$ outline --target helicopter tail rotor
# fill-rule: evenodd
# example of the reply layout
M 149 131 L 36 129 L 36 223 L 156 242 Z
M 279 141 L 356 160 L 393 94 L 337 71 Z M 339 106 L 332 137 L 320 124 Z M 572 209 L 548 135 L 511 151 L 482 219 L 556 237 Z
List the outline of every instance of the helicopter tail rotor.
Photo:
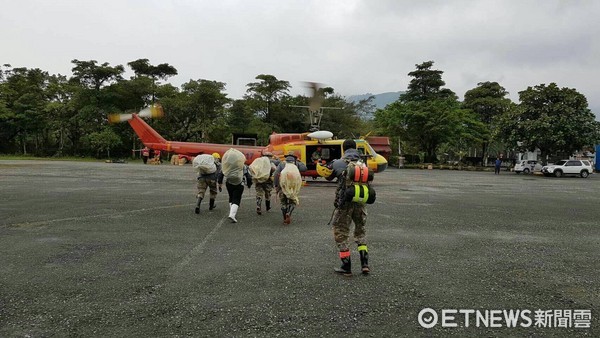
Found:
M 160 118 L 164 116 L 164 112 L 162 106 L 157 103 L 150 106 L 143 108 L 137 115 L 141 117 Z M 108 117 L 110 123 L 118 123 L 127 121 L 132 119 L 133 115 L 131 114 L 110 114 Z

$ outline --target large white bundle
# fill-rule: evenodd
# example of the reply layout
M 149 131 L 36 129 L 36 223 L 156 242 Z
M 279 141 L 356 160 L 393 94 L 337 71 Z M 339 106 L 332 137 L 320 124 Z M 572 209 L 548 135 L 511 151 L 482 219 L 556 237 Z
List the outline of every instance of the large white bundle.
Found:
M 193 167 L 199 174 L 206 175 L 211 174 L 216 172 L 216 167 L 214 159 L 212 155 L 207 154 L 203 154 L 195 157 L 193 161 Z
M 263 183 L 267 181 L 270 177 L 271 171 L 271 167 L 272 165 L 270 160 L 266 157 L 260 157 L 252 162 L 249 167 L 249 171 L 255 181 L 259 183 Z
M 222 159 L 222 170 L 225 177 L 227 181 L 231 184 L 236 185 L 241 183 L 243 178 L 243 171 L 244 165 L 246 158 L 243 153 L 233 148 L 231 148 L 225 152 Z
M 279 179 L 279 184 L 282 190 L 286 197 L 294 201 L 299 206 L 299 199 L 298 197 L 300 189 L 302 185 L 302 180 L 301 175 L 296 165 L 292 163 L 286 163 L 285 168 L 281 171 Z

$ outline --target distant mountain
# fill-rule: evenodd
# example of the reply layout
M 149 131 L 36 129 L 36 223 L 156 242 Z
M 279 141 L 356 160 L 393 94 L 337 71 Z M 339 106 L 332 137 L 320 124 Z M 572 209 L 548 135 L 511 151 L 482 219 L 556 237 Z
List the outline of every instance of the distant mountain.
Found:
M 346 102 L 353 102 L 357 103 L 361 100 L 367 99 L 371 96 L 375 96 L 372 102 L 377 108 L 385 108 L 385 106 L 398 100 L 399 96 L 405 92 L 387 92 L 385 93 L 377 94 L 373 94 L 369 93 L 360 95 L 353 95 L 346 98 Z
M 399 96 L 405 92 L 387 92 L 385 93 L 377 94 L 373 94 L 369 93 L 360 95 L 353 95 L 346 98 L 346 101 L 349 102 L 357 103 L 362 100 L 368 99 L 371 96 L 375 97 L 370 102 L 375 105 L 375 109 L 382 109 L 389 104 L 394 102 L 398 100 Z M 365 118 L 372 119 L 374 111 L 366 114 Z

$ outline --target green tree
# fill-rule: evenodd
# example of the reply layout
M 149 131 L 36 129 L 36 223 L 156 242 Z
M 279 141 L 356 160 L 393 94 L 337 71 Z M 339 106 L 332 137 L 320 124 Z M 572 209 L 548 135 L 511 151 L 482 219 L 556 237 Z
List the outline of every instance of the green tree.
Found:
M 346 102 L 345 98 L 331 90 L 331 92 L 325 95 L 323 106 L 324 107 L 340 108 L 338 109 L 330 109 L 324 108 L 321 123 L 321 129 L 332 131 L 337 138 L 356 138 L 367 133 L 365 122 L 361 118 L 360 114 L 365 107 L 365 102 L 353 103 Z
M 49 77 L 48 73 L 39 69 L 15 68 L 3 71 L 4 80 L 0 83 L 0 121 L 2 128 L 0 134 L 3 138 L 2 142 L 7 142 L 13 150 L 28 154 L 28 145 L 33 145 L 35 152 L 39 154 L 43 152 L 43 135 L 48 123 L 44 108 L 47 101 L 46 90 Z
M 447 99 L 435 99 L 427 101 L 409 102 L 403 103 L 398 101 L 389 105 L 384 109 L 376 112 L 376 122 L 389 134 L 399 136 L 402 141 L 407 141 L 426 153 L 425 162 L 437 162 L 436 151 L 441 144 L 454 141 L 457 145 L 461 145 L 460 140 L 466 138 L 467 124 L 465 120 L 466 112 L 460 108 L 460 104 L 457 100 Z
M 118 83 L 123 80 L 122 76 L 124 69 L 123 65 L 111 66 L 107 63 L 97 64 L 96 60 L 86 61 L 81 61 L 76 59 L 71 62 L 75 65 L 72 69 L 73 75 L 69 80 L 74 89 L 72 100 L 73 110 L 76 114 L 72 119 L 70 125 L 69 138 L 73 145 L 73 150 L 74 154 L 79 154 L 81 150 L 80 148 L 82 144 L 81 139 L 83 135 L 88 135 L 94 132 L 98 132 L 100 126 L 107 125 L 107 117 L 109 113 L 115 113 L 122 110 L 119 106 L 118 102 L 120 97 L 118 91 Z M 93 151 L 93 149 L 88 148 L 83 151 L 84 153 Z
M 594 144 L 600 139 L 600 124 L 588 107 L 587 99 L 575 89 L 569 88 L 559 88 L 554 82 L 547 85 L 541 84 L 519 92 L 520 103 L 517 109 L 512 109 L 501 117 L 498 127 L 500 133 L 512 147 L 532 151 L 538 148 L 541 152 L 542 160 L 546 159 L 548 155 L 556 155 L 562 152 L 568 154 Z
M 437 162 L 436 151 L 441 144 L 452 141 L 457 137 L 465 137 L 465 133 L 469 131 L 468 125 L 473 122 L 469 115 L 462 110 L 456 96 L 451 90 L 440 87 L 446 84 L 441 78 L 442 70 L 432 70 L 433 61 L 428 61 L 416 66 L 417 70 L 409 73 L 413 78 L 410 82 L 407 91 L 400 96 L 399 100 L 376 112 L 375 117 L 377 126 L 383 129 L 387 134 L 398 135 L 402 141 L 407 140 L 426 153 L 426 162 Z
M 416 65 L 416 70 L 407 74 L 413 78 L 408 85 L 408 90 L 400 96 L 400 101 L 405 102 L 409 102 L 426 101 L 434 99 L 455 98 L 456 96 L 454 92 L 449 89 L 440 88 L 446 84 L 442 79 L 443 71 L 431 69 L 435 61 L 426 61 L 419 65 Z
M 96 150 L 98 158 L 101 152 L 107 151 L 107 157 L 111 158 L 110 157 L 110 150 L 122 144 L 121 138 L 110 128 L 106 127 L 102 131 L 98 132 L 94 132 L 87 136 L 89 142 L 91 147 Z
M 234 100 L 232 104 L 228 109 L 228 116 L 227 123 L 231 128 L 232 131 L 238 133 L 246 133 L 250 132 L 250 125 L 255 118 L 255 116 L 251 109 L 248 106 L 246 100 Z
M 72 80 L 77 82 L 88 89 L 93 89 L 98 92 L 102 87 L 118 81 L 122 79 L 122 74 L 125 68 L 121 65 L 113 66 L 115 67 L 109 66 L 109 63 L 104 63 L 98 66 L 96 60 L 82 61 L 75 59 L 71 61 L 75 66 L 72 69 L 73 75 Z
M 466 92 L 464 98 L 463 107 L 470 110 L 475 113 L 478 118 L 486 128 L 482 132 L 481 139 L 482 137 L 481 147 L 483 160 L 487 159 L 489 145 L 492 140 L 493 131 L 495 127 L 493 123 L 496 121 L 497 117 L 507 112 L 510 108 L 512 103 L 510 99 L 505 97 L 509 94 L 505 89 L 496 82 L 480 82 L 477 87 Z
M 219 130 L 223 131 L 222 126 L 226 124 L 226 107 L 231 101 L 224 92 L 225 88 L 225 83 L 221 82 L 201 79 L 202 80 L 192 80 L 182 85 L 182 91 L 167 98 L 163 99 L 163 104 L 168 113 L 165 119 L 157 122 L 161 130 L 178 140 L 183 141 L 215 142 L 224 140 L 222 133 L 217 133 L 212 131 Z
M 49 150 L 54 154 L 60 156 L 68 152 L 69 145 L 67 141 L 69 137 L 69 131 L 74 129 L 71 124 L 76 120 L 76 115 L 72 103 L 72 97 L 76 87 L 68 81 L 65 75 L 52 75 L 49 79 L 47 90 L 48 101 L 45 107 L 46 112 L 50 121 L 49 127 L 53 142 L 50 143 L 57 146 Z
M 333 88 L 330 87 L 318 88 L 319 104 L 312 108 L 319 107 L 321 115 L 320 129 L 331 131 L 336 137 L 341 138 L 358 137 L 361 133 L 365 132 L 365 124 L 360 116 L 360 112 L 366 107 L 361 103 L 356 104 L 346 102 L 345 98 L 335 92 Z M 314 97 L 308 97 L 300 95 L 294 97 L 290 97 L 286 99 L 289 109 L 289 111 L 284 115 L 285 119 L 277 124 L 284 132 L 306 132 L 311 125 L 309 108 L 293 107 L 296 106 L 303 106 L 310 107 L 312 102 L 314 102 Z
M 148 59 L 139 59 L 128 63 L 136 75 L 134 79 L 141 83 L 148 83 L 148 81 L 143 81 L 146 79 L 150 80 L 149 96 L 146 101 L 146 105 L 155 102 L 156 96 L 156 86 L 160 84 L 158 81 L 159 79 L 164 80 L 168 79 L 170 77 L 178 74 L 176 68 L 166 63 L 160 64 L 156 66 L 150 64 Z
M 278 80 L 274 75 L 261 74 L 254 78 L 260 81 L 247 84 L 248 89 L 245 98 L 248 102 L 249 106 L 255 111 L 258 116 L 262 117 L 266 123 L 273 124 L 274 116 L 281 116 L 284 105 L 280 102 L 285 98 L 289 97 L 289 90 L 291 87 L 288 81 Z
M 307 108 L 296 107 L 299 106 L 308 106 L 308 98 L 301 95 L 294 96 L 296 97 L 288 96 L 284 97 L 280 103 L 277 113 L 273 114 L 273 119 L 268 123 L 264 122 L 272 125 L 272 131 L 286 133 L 297 133 L 306 132 L 309 128 L 310 123 L 309 118 L 309 113 Z

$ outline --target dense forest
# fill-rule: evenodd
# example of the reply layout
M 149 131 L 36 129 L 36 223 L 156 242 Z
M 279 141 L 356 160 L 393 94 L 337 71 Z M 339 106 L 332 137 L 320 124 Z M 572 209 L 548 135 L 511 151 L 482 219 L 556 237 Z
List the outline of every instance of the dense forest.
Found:
M 6 64 L 0 68 L 0 153 L 42 156 L 131 156 L 133 149 L 140 149 L 140 142 L 127 123 L 108 124 L 108 114 L 136 112 L 157 101 L 164 107 L 165 118 L 147 122 L 167 139 L 181 141 L 230 143 L 232 133 L 253 133 L 258 135 L 260 143 L 265 145 L 271 132 L 305 132 L 309 126 L 308 109 L 295 107 L 309 105 L 309 98 L 301 95 L 291 96 L 289 82 L 268 74 L 261 74 L 249 80 L 244 98 L 230 99 L 225 92 L 226 84 L 217 80 L 191 79 L 177 88 L 167 81 L 178 72 L 176 68 L 168 63 L 153 65 L 146 59 L 139 59 L 126 64 L 135 74 L 128 79 L 124 78 L 125 66 L 72 59 L 72 76 L 54 75 L 40 69 L 14 68 Z M 400 142 L 404 153 L 420 155 L 422 160 L 434 162 L 441 160 L 440 153 L 462 158 L 470 149 L 477 148 L 483 154 L 516 149 L 540 149 L 546 154 L 579 150 L 598 142 L 600 128 L 583 95 L 571 88 L 560 88 L 554 83 L 529 87 L 519 93 L 520 103 L 515 103 L 507 98 L 508 92 L 497 82 L 483 82 L 465 93 L 463 102 L 451 89 L 443 88 L 442 71 L 433 69 L 433 61 L 426 61 L 407 74 L 411 79 L 409 86 L 396 102 L 376 111 L 374 121 L 360 118 L 375 109 L 370 98 L 350 104 L 331 87 L 319 88 L 323 106 L 340 108 L 325 111 L 321 123 L 321 129 L 332 131 L 338 138 L 355 137 L 369 133 L 391 136 L 396 146 Z

